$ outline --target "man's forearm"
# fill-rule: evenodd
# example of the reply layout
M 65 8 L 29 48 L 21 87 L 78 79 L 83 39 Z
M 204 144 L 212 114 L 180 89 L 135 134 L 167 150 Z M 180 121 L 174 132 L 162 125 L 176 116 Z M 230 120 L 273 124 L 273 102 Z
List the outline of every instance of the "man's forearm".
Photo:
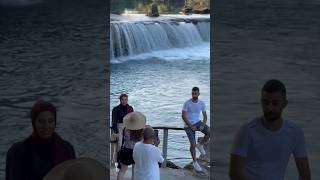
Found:
M 193 125 L 189 122 L 189 121 L 185 112 L 183 110 L 182 114 L 182 118 L 186 124 L 190 127 Z
M 203 115 L 203 120 L 204 126 L 207 122 L 207 115 L 206 111 L 202 111 Z
M 184 122 L 190 127 L 192 126 L 188 119 L 187 118 L 183 118 Z
M 207 122 L 207 117 L 204 117 L 203 122 L 204 126 Z
M 311 174 L 309 165 L 307 157 L 303 158 L 295 158 L 296 165 L 298 170 L 299 176 L 299 180 L 311 180 Z
M 299 180 L 311 180 L 311 175 L 310 170 L 307 170 L 303 172 L 299 172 Z

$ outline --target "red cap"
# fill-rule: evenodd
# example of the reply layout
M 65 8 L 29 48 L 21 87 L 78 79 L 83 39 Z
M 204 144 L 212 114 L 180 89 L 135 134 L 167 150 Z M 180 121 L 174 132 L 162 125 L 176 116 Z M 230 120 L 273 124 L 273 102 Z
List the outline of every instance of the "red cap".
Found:
M 54 114 L 55 120 L 56 123 L 56 111 L 57 111 L 56 107 L 52 104 L 48 102 L 41 100 L 37 101 L 33 106 L 31 112 L 31 116 L 32 124 L 34 127 L 34 123 L 37 117 L 41 112 L 45 111 L 49 111 Z
M 128 99 L 128 95 L 126 93 L 122 93 L 119 97 L 120 101 L 122 97 L 127 97 Z

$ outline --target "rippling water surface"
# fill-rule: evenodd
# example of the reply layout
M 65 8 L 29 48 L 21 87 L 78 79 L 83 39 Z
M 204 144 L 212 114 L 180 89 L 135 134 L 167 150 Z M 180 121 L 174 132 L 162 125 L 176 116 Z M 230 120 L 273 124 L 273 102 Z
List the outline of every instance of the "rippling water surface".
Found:
M 176 126 L 183 127 L 183 122 L 181 118 L 182 103 L 191 98 L 191 89 L 195 86 L 199 86 L 201 94 L 199 98 L 206 103 L 208 115 L 210 115 L 210 44 L 209 40 L 210 34 L 210 15 L 204 15 L 187 16 L 183 15 L 161 15 L 158 19 L 150 18 L 137 14 L 130 15 L 111 15 L 111 47 L 115 48 L 110 52 L 118 56 L 112 56 L 110 70 L 110 90 L 111 108 L 119 104 L 118 95 L 126 91 L 129 95 L 129 104 L 133 106 L 136 111 L 143 112 L 147 117 L 147 123 L 153 126 Z M 168 158 L 178 165 L 183 166 L 191 161 L 188 139 L 184 131 L 169 131 L 168 154 Z M 122 51 L 131 53 L 113 53 Z M 162 133 L 160 130 L 160 136 L 162 139 Z M 210 117 L 207 123 L 210 124 Z
M 73 144 L 78 156 L 87 156 L 95 158 L 106 164 L 106 131 L 107 125 L 106 120 L 106 84 L 107 80 L 105 67 L 107 55 L 106 31 L 106 3 L 98 1 L 50 1 L 25 2 L 21 1 L 11 1 L 10 6 L 3 6 L 7 1 L 1 1 L 0 12 L 0 127 L 0 179 L 4 179 L 5 161 L 6 152 L 12 144 L 28 136 L 32 130 L 29 116 L 29 112 L 35 100 L 40 99 L 49 100 L 59 107 L 57 132 Z
M 216 37 L 213 43 L 214 51 L 214 64 L 212 68 L 213 78 L 212 82 L 214 123 L 213 128 L 215 138 L 212 147 L 214 154 L 213 172 L 215 179 L 220 180 L 228 179 L 229 152 L 234 135 L 239 126 L 257 116 L 261 113 L 259 101 L 260 90 L 265 81 L 271 78 L 277 78 L 282 80 L 287 88 L 289 104 L 284 113 L 285 117 L 289 118 L 302 127 L 305 132 L 307 147 L 311 169 L 312 179 L 320 179 L 320 174 L 318 170 L 320 158 L 319 132 L 320 82 L 320 55 L 319 50 L 320 46 L 319 21 L 320 15 L 319 11 L 320 5 L 319 1 L 314 0 L 304 1 L 259 1 L 252 0 L 244 2 L 232 1 L 227 3 L 220 1 L 215 1 L 215 12 L 213 28 L 213 36 Z M 298 179 L 297 171 L 292 158 L 286 172 L 286 179 Z
M 143 112 L 147 117 L 147 123 L 153 126 L 176 126 L 183 127 L 183 122 L 181 118 L 181 112 L 183 103 L 187 100 L 191 98 L 191 90 L 193 86 L 199 86 L 201 94 L 199 98 L 203 100 L 207 107 L 208 116 L 210 113 L 210 44 L 207 40 L 201 40 L 198 43 L 184 47 L 165 47 L 161 50 L 148 51 L 143 53 L 111 59 L 110 74 L 110 92 L 111 106 L 116 106 L 119 102 L 118 97 L 121 92 L 127 92 L 129 95 L 129 104 L 133 106 L 136 111 Z M 189 145 L 188 140 L 184 131 L 169 131 L 168 154 L 168 158 L 178 165 L 183 166 L 190 162 L 191 157 L 189 151 Z M 139 44 L 140 47 L 146 44 Z M 190 36 L 197 35 L 191 33 Z M 162 137 L 162 131 L 159 136 Z M 165 32 L 163 35 L 168 36 Z M 186 26 L 186 28 L 194 26 Z M 161 142 L 160 148 L 163 146 Z M 210 117 L 208 123 L 210 122 Z

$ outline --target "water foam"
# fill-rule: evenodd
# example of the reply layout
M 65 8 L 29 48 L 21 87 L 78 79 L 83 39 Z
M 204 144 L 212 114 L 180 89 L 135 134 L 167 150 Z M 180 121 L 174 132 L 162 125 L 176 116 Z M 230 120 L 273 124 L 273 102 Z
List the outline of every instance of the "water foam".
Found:
M 111 63 L 123 63 L 128 61 L 147 60 L 154 60 L 175 61 L 182 60 L 187 61 L 200 60 L 209 61 L 210 59 L 210 43 L 208 42 L 204 42 L 199 45 L 191 47 L 183 48 L 175 48 L 164 50 L 155 51 L 147 53 L 143 53 L 135 55 L 116 58 L 111 60 Z
M 210 22 L 186 21 L 156 21 L 126 22 L 120 21 L 111 23 L 110 28 L 110 55 L 111 59 L 114 59 L 139 55 L 140 54 L 151 53 L 154 51 L 159 51 L 171 49 L 182 48 L 186 48 L 200 45 L 201 44 L 210 41 Z

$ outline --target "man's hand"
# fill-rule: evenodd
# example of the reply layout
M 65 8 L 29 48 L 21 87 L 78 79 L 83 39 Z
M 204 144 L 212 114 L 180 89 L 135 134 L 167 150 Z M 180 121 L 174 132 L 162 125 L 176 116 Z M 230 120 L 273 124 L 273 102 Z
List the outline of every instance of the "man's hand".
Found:
M 159 138 L 158 138 L 154 140 L 154 145 L 157 146 L 161 143 L 160 142 Z
M 112 134 L 111 138 L 115 140 L 118 139 L 119 135 L 120 134 L 113 133 Z
M 192 126 L 188 119 L 188 115 L 186 111 L 182 111 L 182 119 L 184 120 L 185 124 L 189 126 L 189 128 L 190 126 L 192 130 L 195 131 L 192 127 Z
M 198 130 L 201 131 L 204 129 L 204 125 L 201 125 Z
M 192 131 L 197 131 L 198 130 L 196 126 L 191 126 Z

